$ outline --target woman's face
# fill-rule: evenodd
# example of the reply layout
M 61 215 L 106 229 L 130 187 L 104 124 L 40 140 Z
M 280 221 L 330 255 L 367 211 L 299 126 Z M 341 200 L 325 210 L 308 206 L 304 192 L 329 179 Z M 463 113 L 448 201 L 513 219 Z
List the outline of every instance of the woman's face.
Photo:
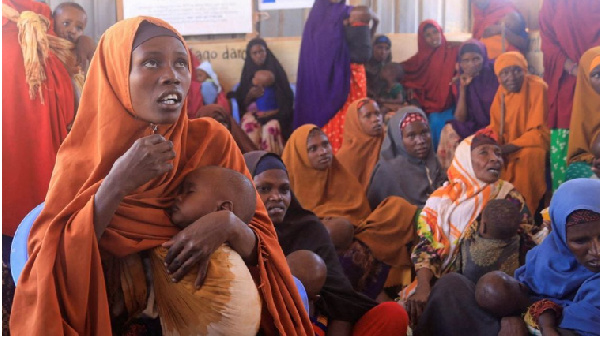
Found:
M 254 177 L 254 182 L 258 193 L 266 208 L 271 221 L 275 224 L 282 223 L 291 202 L 291 193 L 289 179 L 287 174 L 284 170 L 278 169 L 271 169 L 265 171 Z
M 576 258 L 578 262 L 591 271 L 596 273 L 600 272 L 600 221 L 596 221 L 567 227 L 566 232 L 566 242 L 569 249 Z
M 402 140 L 407 153 L 413 157 L 424 160 L 428 157 L 431 150 L 432 141 L 431 140 L 430 128 L 425 122 L 418 121 L 407 124 L 402 130 Z
M 423 35 L 425 40 L 428 45 L 435 49 L 439 47 L 441 44 L 442 39 L 441 37 L 441 33 L 436 27 L 432 26 L 429 26 L 424 30 Z
M 374 137 L 380 136 L 383 131 L 383 117 L 378 106 L 376 102 L 372 101 L 369 101 L 361 107 L 358 111 L 358 117 L 363 131 L 368 135 Z
M 176 37 L 154 37 L 141 44 L 132 52 L 131 69 L 129 77 L 129 87 L 134 115 L 147 122 L 158 124 L 172 124 L 177 121 L 181 113 L 191 80 L 191 76 L 188 66 L 188 56 L 186 48 Z
M 381 62 L 383 62 L 387 60 L 391 52 L 390 46 L 386 43 L 379 43 L 374 45 L 373 52 L 373 57 L 376 61 Z
M 517 66 L 509 66 L 502 69 L 499 74 L 499 80 L 501 84 L 505 89 L 509 93 L 516 93 L 520 92 L 522 86 L 524 81 L 525 75 L 524 71 L 521 67 Z
M 250 55 L 253 62 L 256 66 L 261 66 L 265 63 L 266 57 L 267 56 L 266 49 L 263 45 L 259 44 L 254 44 L 250 49 Z
M 591 71 L 589 76 L 592 87 L 595 91 L 596 93 L 600 94 L 600 65 L 598 65 Z
M 465 52 L 460 58 L 460 66 L 466 75 L 473 77 L 479 74 L 483 66 L 483 58 L 481 54 L 474 52 Z
M 484 183 L 491 184 L 499 180 L 503 162 L 501 151 L 499 145 L 485 144 L 477 147 L 471 151 L 472 162 L 472 166 L 476 177 Z
M 331 145 L 327 137 L 323 132 L 320 131 L 309 135 L 307 142 L 307 146 L 308 156 L 310 164 L 314 169 L 319 170 L 326 170 L 331 166 L 333 158 L 332 149 Z

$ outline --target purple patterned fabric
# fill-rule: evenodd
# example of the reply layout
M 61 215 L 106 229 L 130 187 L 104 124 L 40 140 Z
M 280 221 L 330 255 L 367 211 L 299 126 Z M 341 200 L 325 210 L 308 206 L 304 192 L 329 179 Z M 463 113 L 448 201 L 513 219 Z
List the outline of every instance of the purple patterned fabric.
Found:
M 490 108 L 499 85 L 497 77 L 494 72 L 494 61 L 489 59 L 487 55 L 487 51 L 484 44 L 479 41 L 474 39 L 470 39 L 462 44 L 459 50 L 458 59 L 460 59 L 464 45 L 475 45 L 479 49 L 483 59 L 483 67 L 478 76 L 477 75 L 467 87 L 467 93 L 466 102 L 468 114 L 466 122 L 461 122 L 455 119 L 449 121 L 462 140 L 490 124 Z M 460 90 L 457 86 L 457 97 Z
M 350 88 L 350 55 L 345 36 L 343 21 L 348 15 L 349 8 L 343 0 L 338 3 L 333 3 L 329 0 L 315 0 L 314 4 L 304 29 L 301 44 L 297 80 L 297 88 L 295 100 L 294 128 L 310 123 L 322 127 L 340 110 L 347 99 Z

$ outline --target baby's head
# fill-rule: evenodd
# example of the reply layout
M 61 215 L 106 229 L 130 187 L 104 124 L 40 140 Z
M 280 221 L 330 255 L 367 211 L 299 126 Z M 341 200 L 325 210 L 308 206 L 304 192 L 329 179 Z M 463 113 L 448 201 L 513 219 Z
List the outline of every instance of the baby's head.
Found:
M 494 239 L 510 239 L 516 235 L 521 221 L 520 211 L 513 201 L 505 199 L 495 199 L 488 202 L 482 213 L 481 223 L 479 229 L 479 233 L 483 238 Z
M 391 84 L 396 83 L 402 80 L 404 76 L 403 68 L 400 63 L 395 63 L 391 62 L 384 65 L 381 71 L 381 77 L 389 83 Z
M 196 68 L 195 71 L 196 77 L 196 81 L 201 83 L 205 81 L 210 77 L 206 71 L 201 68 Z
M 327 268 L 325 262 L 320 256 L 309 250 L 297 250 L 286 257 L 287 262 L 292 274 L 301 281 L 304 286 L 308 296 L 309 300 L 314 301 L 318 298 L 320 292 L 326 280 L 327 272 Z
M 230 169 L 212 166 L 195 169 L 185 177 L 180 193 L 176 198 L 172 210 L 171 221 L 180 228 L 184 228 L 209 213 L 227 209 L 232 212 L 246 224 L 250 222 L 255 213 L 256 201 L 256 192 L 252 183 L 247 177 L 240 173 Z
M 370 16 L 369 8 L 365 6 L 355 6 L 350 12 L 349 16 L 349 20 L 350 24 L 360 23 L 363 24 L 369 24 L 371 19 L 371 14 Z
M 83 35 L 83 32 L 87 24 L 87 15 L 84 9 L 79 4 L 72 2 L 65 2 L 58 5 L 53 12 L 54 25 L 54 29 L 57 35 L 62 38 L 70 41 L 74 43 Z
M 478 280 L 475 290 L 475 298 L 477 303 L 481 308 L 497 317 L 515 316 L 519 314 L 529 306 L 530 302 L 528 295 L 529 290 L 527 286 L 502 271 L 494 271 L 485 274 Z
M 271 71 L 267 70 L 260 70 L 256 71 L 252 80 L 253 85 L 257 86 L 268 87 L 273 85 L 275 81 L 275 79 L 274 75 Z

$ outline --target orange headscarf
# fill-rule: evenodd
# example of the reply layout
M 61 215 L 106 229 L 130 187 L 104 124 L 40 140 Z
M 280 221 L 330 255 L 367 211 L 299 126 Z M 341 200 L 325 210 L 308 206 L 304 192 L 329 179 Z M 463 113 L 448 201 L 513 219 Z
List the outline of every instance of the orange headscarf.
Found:
M 573 109 L 571 118 L 568 153 L 567 160 L 568 164 L 575 162 L 585 162 L 590 163 L 594 158 L 590 151 L 591 144 L 600 133 L 600 94 L 596 93 L 592 87 L 589 78 L 590 73 L 600 62 L 600 45 L 586 51 L 583 55 L 581 59 L 577 77 L 577 84 L 575 89 Z
M 349 106 L 344 126 L 343 141 L 342 146 L 336 156 L 340 163 L 352 174 L 356 177 L 366 192 L 371 174 L 378 160 L 384 136 L 383 129 L 380 136 L 376 137 L 371 136 L 365 133 L 359 120 L 358 105 L 364 101 L 373 101 L 367 97 L 354 102 Z
M 288 170 L 291 186 L 294 193 L 303 207 L 314 212 L 319 217 L 345 217 L 356 226 L 371 213 L 363 188 L 358 182 L 356 178 L 342 166 L 334 155 L 332 164 L 327 170 L 317 170 L 312 167 L 308 159 L 307 142 L 309 133 L 314 129 L 318 129 L 317 125 L 307 124 L 300 127 L 293 132 L 284 149 L 282 158 Z
M 72 129 L 59 151 L 44 209 L 32 227 L 28 247 L 29 259 L 20 277 L 12 310 L 11 331 L 13 335 L 111 335 L 111 323 L 101 256 L 122 257 L 152 248 L 173 237 L 179 230 L 170 223 L 166 210 L 171 204 L 184 177 L 198 167 L 213 165 L 230 168 L 250 176 L 241 153 L 228 132 L 219 124 L 206 118 L 188 122 L 185 104 L 177 123 L 160 126 L 158 132 L 172 142 L 176 156 L 173 169 L 143 185 L 123 200 L 99 242 L 94 234 L 94 195 L 115 162 L 138 139 L 152 133 L 149 124 L 132 117 L 133 110 L 129 87 L 129 79 L 132 44 L 140 23 L 144 20 L 177 32 L 164 21 L 148 17 L 138 17 L 121 21 L 109 28 L 102 37 L 91 63 L 76 119 Z M 257 199 L 256 213 L 250 226 L 257 236 L 259 254 L 256 278 L 264 305 L 261 324 L 266 334 L 298 335 L 312 334 L 312 329 L 277 239 L 275 231 L 261 201 Z

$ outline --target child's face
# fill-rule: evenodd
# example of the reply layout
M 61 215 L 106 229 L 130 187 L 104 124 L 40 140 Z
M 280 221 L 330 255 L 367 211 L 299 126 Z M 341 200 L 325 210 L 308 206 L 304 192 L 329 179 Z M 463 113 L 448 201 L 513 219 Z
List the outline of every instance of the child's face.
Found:
M 190 173 L 185 179 L 180 193 L 176 198 L 172 209 L 171 222 L 182 229 L 186 227 L 200 218 L 208 214 L 217 210 L 217 203 L 215 202 L 210 181 L 205 180 L 204 176 L 194 173 Z
M 57 35 L 74 43 L 82 36 L 87 23 L 87 17 L 85 13 L 75 8 L 67 6 L 61 9 L 56 15 L 54 19 L 55 21 L 55 30 Z
M 386 67 L 382 69 L 381 73 L 381 77 L 387 82 L 391 85 L 397 82 L 396 72 L 391 68 L 390 67 Z
M 261 70 L 256 72 L 254 76 L 252 81 L 255 86 L 269 87 L 269 86 L 273 85 L 274 81 L 274 77 L 272 73 L 269 71 L 263 70 Z
M 196 69 L 196 81 L 201 83 L 205 81 L 209 78 L 209 76 L 207 72 L 201 69 Z

